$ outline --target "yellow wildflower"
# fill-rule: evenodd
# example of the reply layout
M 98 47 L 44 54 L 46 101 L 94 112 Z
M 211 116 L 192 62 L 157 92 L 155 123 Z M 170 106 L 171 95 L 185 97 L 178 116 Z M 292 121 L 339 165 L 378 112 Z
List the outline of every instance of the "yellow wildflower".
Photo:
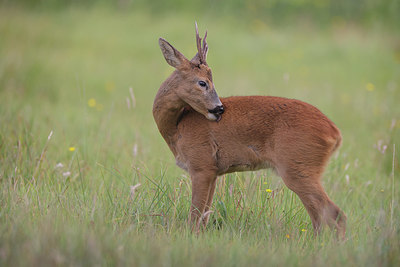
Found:
M 71 146 L 70 148 L 69 146 L 69 151 L 71 152 L 75 151 L 75 147 Z
M 96 100 L 94 98 L 90 98 L 88 101 L 88 106 L 92 108 L 96 106 Z
M 288 234 L 286 234 L 286 238 L 289 239 L 290 237 L 290 235 Z
M 266 189 L 267 194 L 268 193 L 271 193 L 273 191 L 270 189 Z
M 305 229 L 301 229 L 301 232 L 307 232 L 307 230 Z
M 371 92 L 374 91 L 375 87 L 374 84 L 370 83 L 367 83 L 366 88 L 366 90 Z

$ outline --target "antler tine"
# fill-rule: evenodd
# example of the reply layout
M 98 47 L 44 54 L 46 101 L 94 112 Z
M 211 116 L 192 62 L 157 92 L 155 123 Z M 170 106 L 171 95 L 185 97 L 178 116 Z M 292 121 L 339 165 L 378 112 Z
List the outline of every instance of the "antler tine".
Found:
M 202 55 L 201 42 L 201 38 L 200 38 L 198 29 L 197 22 L 195 22 L 196 36 L 196 45 L 197 43 L 198 54 L 200 58 L 201 61 L 202 59 Z
M 208 50 L 208 45 L 206 41 L 207 36 L 207 32 L 206 30 L 205 35 L 203 39 L 202 55 L 202 56 L 204 63 L 206 62 L 206 58 Z
M 203 39 L 201 37 L 200 39 L 199 32 L 197 22 L 195 21 L 196 39 L 196 43 L 198 51 L 197 56 L 199 60 L 199 63 L 202 64 L 207 65 L 206 60 L 206 58 L 208 50 L 208 45 L 206 41 L 207 35 L 207 31 L 206 31 Z M 203 40 L 203 42 L 201 41 Z

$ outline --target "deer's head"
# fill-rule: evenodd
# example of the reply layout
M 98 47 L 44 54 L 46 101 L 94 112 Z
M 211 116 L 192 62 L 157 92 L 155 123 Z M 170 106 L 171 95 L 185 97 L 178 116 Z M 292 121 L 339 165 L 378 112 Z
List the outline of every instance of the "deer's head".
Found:
M 168 64 L 175 68 L 176 70 L 171 76 L 170 78 L 176 86 L 174 88 L 170 88 L 181 100 L 198 112 L 204 115 L 207 119 L 219 121 L 224 110 L 223 106 L 216 92 L 212 78 L 212 73 L 206 62 L 206 58 L 208 50 L 208 46 L 206 42 L 207 32 L 206 33 L 201 44 L 201 39 L 198 32 L 197 23 L 196 26 L 196 40 L 198 52 L 192 60 L 189 60 L 169 43 L 164 38 L 159 38 L 159 44 L 162 52 Z

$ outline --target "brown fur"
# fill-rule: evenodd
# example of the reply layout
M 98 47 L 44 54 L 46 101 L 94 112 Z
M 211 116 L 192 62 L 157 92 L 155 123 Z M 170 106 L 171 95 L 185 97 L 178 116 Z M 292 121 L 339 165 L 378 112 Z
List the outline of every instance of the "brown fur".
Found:
M 339 236 L 344 237 L 345 233 L 346 216 L 329 198 L 322 187 L 320 179 L 331 154 L 341 145 L 341 134 L 335 124 L 316 108 L 311 105 L 298 100 L 266 96 L 248 96 L 221 98 L 220 103 L 212 81 L 211 71 L 205 62 L 199 64 L 198 55 L 190 61 L 164 40 L 160 38 L 160 46 L 168 63 L 177 69 L 161 86 L 154 102 L 153 114 L 159 130 L 176 158 L 177 165 L 189 172 L 192 180 L 192 194 L 191 221 L 195 230 L 199 230 L 201 220 L 206 226 L 215 189 L 217 176 L 230 172 L 274 168 L 288 187 L 298 195 L 310 216 L 316 234 L 320 231 L 323 222 L 337 229 Z M 225 110 L 219 122 L 208 112 L 222 103 Z M 201 88 L 198 83 L 199 80 L 208 82 L 208 89 Z

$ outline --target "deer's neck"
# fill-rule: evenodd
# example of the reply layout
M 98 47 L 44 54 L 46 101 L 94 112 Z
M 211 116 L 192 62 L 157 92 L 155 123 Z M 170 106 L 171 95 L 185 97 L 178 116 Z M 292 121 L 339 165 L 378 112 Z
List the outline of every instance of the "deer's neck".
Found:
M 184 102 L 170 89 L 174 84 L 168 83 L 168 79 L 160 88 L 155 98 L 153 106 L 153 115 L 156 123 L 161 134 L 167 143 L 175 156 L 176 154 L 175 144 L 177 137 L 177 125 L 185 106 L 185 102 Z

